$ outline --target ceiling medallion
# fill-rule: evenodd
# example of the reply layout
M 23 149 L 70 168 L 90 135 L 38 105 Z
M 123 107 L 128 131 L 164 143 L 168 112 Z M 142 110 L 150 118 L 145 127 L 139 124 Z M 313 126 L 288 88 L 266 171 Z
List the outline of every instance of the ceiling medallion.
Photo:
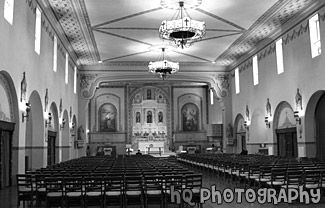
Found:
M 179 70 L 179 63 L 177 62 L 167 61 L 169 60 L 165 59 L 165 52 L 166 48 L 162 46 L 161 45 L 162 56 L 161 54 L 157 61 L 151 62 L 149 63 L 148 68 L 150 73 L 159 75 L 161 79 L 162 78 L 164 80 L 166 79 L 168 75 L 171 75 L 178 72 Z
M 162 0 L 161 5 L 166 8 L 175 8 L 175 3 L 178 3 L 178 8 L 176 14 L 174 15 L 175 19 L 169 20 L 171 21 L 165 20 L 163 21 L 159 29 L 159 34 L 160 38 L 164 40 L 169 40 L 173 44 L 177 46 L 182 48 L 191 46 L 195 42 L 200 41 L 205 34 L 205 22 L 194 20 L 190 18 L 188 12 L 187 14 L 186 8 L 194 8 L 200 5 L 202 1 L 182 1 Z M 183 18 L 183 12 L 185 12 L 187 16 Z M 185 6 L 185 3 L 189 3 L 189 6 Z

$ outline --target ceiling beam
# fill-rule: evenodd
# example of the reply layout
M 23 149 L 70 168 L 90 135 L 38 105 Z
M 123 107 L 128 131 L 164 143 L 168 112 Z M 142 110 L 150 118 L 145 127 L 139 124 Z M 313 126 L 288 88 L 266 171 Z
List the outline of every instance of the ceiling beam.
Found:
M 163 9 L 162 7 L 157 7 L 159 8 L 156 8 L 144 11 L 129 15 L 122 17 L 112 20 L 102 23 L 98 24 L 93 26 L 93 28 L 99 28 L 101 26 L 109 24 L 120 21 L 131 18 L 141 15 L 157 11 Z

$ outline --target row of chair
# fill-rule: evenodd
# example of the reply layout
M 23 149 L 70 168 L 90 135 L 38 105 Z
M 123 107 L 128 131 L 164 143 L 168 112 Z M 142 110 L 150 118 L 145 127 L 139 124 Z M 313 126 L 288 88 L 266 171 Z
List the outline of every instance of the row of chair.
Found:
M 31 174 L 17 174 L 18 192 L 18 196 L 21 200 L 33 203 L 35 197 L 36 205 L 40 205 L 42 201 L 46 201 L 46 207 L 63 207 L 78 206 L 82 207 L 95 206 L 105 207 L 115 205 L 113 206 L 127 207 L 128 205 L 137 204 L 143 207 L 147 207 L 152 203 L 161 205 L 159 207 L 167 207 L 171 202 L 171 187 L 180 192 L 185 188 L 193 191 L 197 195 L 202 185 L 202 174 L 193 174 L 183 175 L 179 174 L 173 175 L 164 175 L 124 176 L 108 176 L 104 177 L 100 176 L 76 177 L 60 177 L 41 175 L 37 177 L 35 183 Z
M 130 204 L 138 203 L 142 207 L 147 207 L 152 203 L 158 203 L 162 207 L 166 207 L 171 203 L 170 194 L 171 184 L 176 190 L 180 191 L 184 188 L 192 189 L 196 194 L 202 185 L 202 174 L 196 174 L 178 164 L 166 161 L 162 162 L 155 158 L 146 156 L 142 157 L 113 158 L 98 156 L 100 157 L 86 157 L 43 168 L 24 174 L 17 174 L 18 196 L 18 206 L 21 201 L 31 204 L 35 201 L 37 206 L 45 202 L 47 207 L 56 206 L 64 207 L 77 206 L 84 207 L 96 205 L 102 207 L 117 205 L 121 207 L 126 207 Z M 74 164 L 83 164 L 81 167 Z
M 222 157 L 216 157 L 214 161 L 211 161 L 211 158 L 208 159 L 204 156 L 183 155 L 178 158 L 179 162 L 195 169 L 212 174 L 222 182 L 225 181 L 239 185 L 244 184 L 245 187 L 261 188 L 265 187 L 270 188 L 275 188 L 275 190 L 286 189 L 297 189 L 302 186 L 304 190 L 317 189 L 321 189 L 322 196 L 325 191 L 325 166 L 323 162 L 307 161 L 302 162 L 295 160 L 277 157 L 257 156 L 236 156 L 224 154 Z

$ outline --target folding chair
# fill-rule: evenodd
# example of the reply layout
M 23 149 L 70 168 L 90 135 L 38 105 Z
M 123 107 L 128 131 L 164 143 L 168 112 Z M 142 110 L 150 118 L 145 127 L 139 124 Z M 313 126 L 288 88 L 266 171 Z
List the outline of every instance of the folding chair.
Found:
M 84 185 L 85 189 L 84 194 L 84 202 L 85 208 L 86 208 L 89 206 L 98 206 L 102 207 L 103 206 L 104 190 L 104 182 L 103 177 L 97 176 L 89 176 L 84 178 Z
M 186 175 L 185 177 L 185 181 L 184 188 L 189 189 L 191 190 L 193 195 L 192 196 L 192 202 L 199 206 L 198 207 L 202 208 L 202 204 L 200 202 L 200 190 L 202 187 L 202 174 L 194 174 L 190 175 Z
M 111 206 L 118 206 L 123 207 L 124 205 L 123 200 L 124 202 L 124 197 L 123 199 L 124 193 L 124 179 L 122 175 L 117 176 L 115 175 L 110 175 L 112 176 L 108 176 L 104 177 L 104 196 L 103 203 L 104 207 Z
M 65 205 L 68 207 L 75 206 L 79 207 L 83 207 L 84 205 L 84 193 L 83 182 L 83 178 L 79 177 L 75 177 L 71 176 L 72 177 L 65 177 L 64 180 L 64 191 Z
M 171 175 L 165 175 L 163 181 L 164 202 L 164 207 L 167 208 L 169 204 L 171 204 L 174 200 L 174 203 L 177 203 L 177 199 L 172 199 L 171 192 L 172 189 L 179 192 L 181 197 L 183 188 L 183 184 L 185 183 L 182 175 L 173 174 Z M 178 204 L 180 208 L 181 207 L 183 206 L 183 202 L 180 196 Z
M 124 196 L 124 204 L 127 208 L 128 205 L 140 205 L 140 207 L 143 207 L 144 203 L 143 202 L 144 198 L 143 191 L 143 185 L 142 176 L 125 176 L 124 179 L 124 189 L 125 187 Z
M 48 208 L 52 206 L 57 207 L 63 207 L 64 205 L 64 199 L 63 186 L 62 179 L 60 182 L 59 178 L 55 177 L 47 177 L 45 178 L 46 196 L 46 207 Z
M 34 188 L 31 174 L 18 174 L 16 175 L 18 196 L 17 199 L 17 205 L 20 206 L 20 202 L 23 201 L 23 205 L 25 208 L 25 203 L 26 201 L 29 202 L 29 206 L 31 206 L 33 205 L 34 195 Z
M 164 203 L 163 190 L 163 176 L 159 175 L 145 175 L 143 179 L 144 187 L 144 204 L 146 208 L 148 208 L 150 204 L 159 204 L 160 206 L 160 208 L 162 208 Z
M 35 174 L 35 181 L 36 185 L 35 190 L 36 202 L 36 206 L 40 206 L 42 201 L 46 202 L 46 188 L 45 179 L 46 177 L 50 177 L 50 175 L 44 174 Z

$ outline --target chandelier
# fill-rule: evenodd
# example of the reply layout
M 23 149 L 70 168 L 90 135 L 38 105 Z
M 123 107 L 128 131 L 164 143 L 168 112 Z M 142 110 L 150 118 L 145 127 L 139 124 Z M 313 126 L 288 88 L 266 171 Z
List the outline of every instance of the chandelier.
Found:
M 162 50 L 162 54 L 158 60 L 159 61 L 151 62 L 149 63 L 148 68 L 150 73 L 159 75 L 163 80 L 169 75 L 176 73 L 179 71 L 179 63 L 177 62 L 167 61 L 169 60 L 165 59 L 165 48 L 163 47 L 160 49 Z
M 174 16 L 175 18 L 169 21 L 165 20 L 162 23 L 159 29 L 159 34 L 160 38 L 164 40 L 169 40 L 173 44 L 177 46 L 182 48 L 191 46 L 195 42 L 200 41 L 205 34 L 205 22 L 199 21 L 194 20 L 190 18 L 184 6 L 184 1 L 177 2 L 179 6 L 175 15 Z M 167 8 L 173 8 L 174 5 L 168 6 L 168 0 L 162 0 L 161 5 Z M 195 6 L 197 6 L 202 2 L 197 0 Z M 183 17 L 183 12 L 187 13 L 187 17 Z M 193 4 L 193 0 L 188 2 Z M 191 8 L 191 4 L 188 8 Z M 172 2 L 175 3 L 175 1 Z

